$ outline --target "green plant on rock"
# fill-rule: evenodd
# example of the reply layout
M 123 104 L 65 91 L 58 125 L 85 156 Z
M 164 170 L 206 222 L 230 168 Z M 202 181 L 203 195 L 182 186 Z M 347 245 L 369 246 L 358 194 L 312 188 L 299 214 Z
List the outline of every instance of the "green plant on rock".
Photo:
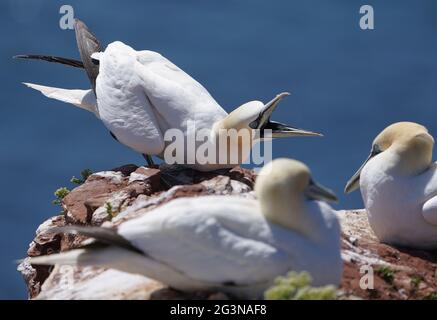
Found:
M 336 299 L 336 287 L 331 285 L 320 287 L 312 287 L 310 286 L 312 279 L 309 273 L 305 272 L 298 273 L 294 272 L 290 272 L 284 277 L 282 276 L 275 279 L 275 283 L 272 287 L 265 291 L 264 296 L 266 300 L 331 300 Z
M 387 266 L 383 266 L 376 270 L 376 274 L 377 274 L 386 282 L 390 284 L 393 284 L 395 271 L 389 267 Z
M 69 189 L 65 187 L 62 187 L 58 189 L 54 192 L 56 199 L 51 202 L 55 205 L 57 205 L 62 206 L 62 202 L 64 198 L 68 195 L 70 191 Z
M 115 213 L 113 209 L 112 204 L 109 202 L 107 202 L 105 206 L 106 210 L 107 213 L 111 220 L 115 217 Z
M 417 275 L 413 276 L 412 275 L 410 283 L 413 290 L 416 290 L 419 286 L 423 280 L 424 279 L 420 276 Z
M 86 180 L 92 173 L 93 172 L 89 169 L 85 169 L 80 172 L 81 178 L 76 178 L 74 175 L 71 179 L 70 182 L 77 185 L 83 184 Z
M 424 300 L 437 300 L 437 291 L 433 291 L 435 292 L 432 292 L 425 297 L 424 296 Z

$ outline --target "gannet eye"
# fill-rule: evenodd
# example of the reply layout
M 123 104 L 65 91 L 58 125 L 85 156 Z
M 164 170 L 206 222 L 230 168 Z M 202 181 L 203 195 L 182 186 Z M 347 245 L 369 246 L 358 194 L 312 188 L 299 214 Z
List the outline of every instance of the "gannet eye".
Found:
M 372 147 L 371 151 L 371 155 L 372 157 L 377 155 L 378 154 L 382 152 L 381 147 L 380 149 L 379 145 L 375 144 Z
M 250 123 L 249 126 L 252 129 L 259 129 L 260 126 L 259 123 L 258 119 L 259 117 L 258 118 Z

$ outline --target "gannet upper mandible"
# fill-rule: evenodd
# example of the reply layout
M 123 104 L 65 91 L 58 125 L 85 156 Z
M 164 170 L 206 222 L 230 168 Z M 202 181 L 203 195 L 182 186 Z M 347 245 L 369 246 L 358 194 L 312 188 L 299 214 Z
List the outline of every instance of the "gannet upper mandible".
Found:
M 266 104 L 259 101 L 251 101 L 239 107 L 228 115 L 203 86 L 159 53 L 147 50 L 138 51 L 119 41 L 111 43 L 102 51 L 99 42 L 82 22 L 76 21 L 75 27 L 78 45 L 82 61 L 58 57 L 35 55 L 23 55 L 15 57 L 46 60 L 86 69 L 93 88 L 89 90 L 70 90 L 25 83 L 30 87 L 39 91 L 48 97 L 72 104 L 92 112 L 101 120 L 119 142 L 146 156 L 149 162 L 151 154 L 162 158 L 165 148 L 170 142 L 163 140 L 167 129 L 179 129 L 187 136 L 187 121 L 193 121 L 196 130 L 209 129 L 211 133 L 211 142 L 216 143 L 222 133 L 232 129 L 272 129 L 272 137 L 311 136 L 320 136 L 320 134 L 296 128 L 269 120 L 278 103 L 289 93 L 281 93 Z M 204 171 L 234 166 L 237 164 L 225 163 L 200 163 L 196 161 L 191 167 Z M 239 164 L 248 156 L 247 152 L 239 157 Z M 241 152 L 242 147 L 239 142 L 236 149 Z
M 370 155 L 361 167 L 348 182 L 345 188 L 346 193 L 351 192 L 360 186 L 370 225 L 377 237 L 382 241 L 391 244 L 419 248 L 437 248 L 437 164 L 432 162 L 432 155 L 434 140 L 425 127 L 416 123 L 408 122 L 399 122 L 389 126 L 378 135 L 373 143 Z
M 277 276 L 285 274 L 289 271 L 307 271 L 312 275 L 315 285 L 339 284 L 342 272 L 342 263 L 340 251 L 340 227 L 334 210 L 326 203 L 318 200 L 336 201 L 335 194 L 312 181 L 308 167 L 300 162 L 288 159 L 277 159 L 265 165 L 255 183 L 255 190 L 258 200 L 234 196 L 210 196 L 191 198 L 178 198 L 153 210 L 142 216 L 119 224 L 117 231 L 108 228 L 71 226 L 56 228 L 54 232 L 78 233 L 94 238 L 100 244 L 57 254 L 31 258 L 30 264 L 65 264 L 82 266 L 93 265 L 108 267 L 131 273 L 140 274 L 160 281 L 173 288 L 185 291 L 202 290 L 220 290 L 245 298 L 259 298 Z

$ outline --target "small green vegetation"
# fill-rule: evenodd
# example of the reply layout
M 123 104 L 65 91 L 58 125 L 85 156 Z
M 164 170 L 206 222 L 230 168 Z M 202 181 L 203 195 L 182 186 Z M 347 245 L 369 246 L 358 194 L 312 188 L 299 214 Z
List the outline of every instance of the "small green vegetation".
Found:
M 93 172 L 89 169 L 85 169 L 80 172 L 81 178 L 76 178 L 74 175 L 71 179 L 70 182 L 77 185 L 83 184 L 86 180 L 92 173 Z
M 385 266 L 383 266 L 376 270 L 376 274 L 380 276 L 383 280 L 389 284 L 393 284 L 395 271 L 390 268 L 391 267 Z
M 51 202 L 55 205 L 59 205 L 62 209 L 62 202 L 65 197 L 70 193 L 69 189 L 65 187 L 61 187 L 54 192 L 56 199 Z M 80 172 L 81 178 L 76 178 L 74 175 L 71 179 L 70 182 L 77 185 L 83 184 L 86 180 L 92 173 L 93 172 L 89 169 L 85 169 Z M 64 210 L 59 214 L 65 214 Z
M 425 297 L 424 296 L 424 300 L 437 300 L 437 291 L 433 291 L 435 292 L 432 292 Z
M 115 217 L 115 212 L 114 214 L 113 208 L 110 202 L 107 202 L 105 206 L 106 207 L 106 211 L 111 220 Z
M 265 300 L 331 300 L 336 299 L 336 289 L 334 286 L 330 285 L 322 287 L 312 287 L 310 286 L 312 279 L 309 273 L 305 272 L 298 273 L 294 272 L 290 272 L 284 277 L 279 277 L 275 279 L 275 284 L 264 293 Z
M 68 195 L 70 191 L 69 189 L 65 187 L 62 187 L 58 189 L 54 192 L 56 199 L 51 202 L 55 205 L 62 205 L 62 200 Z
M 411 277 L 411 283 L 410 281 L 412 289 L 416 290 L 419 286 L 423 280 L 423 278 L 421 276 L 417 275 Z

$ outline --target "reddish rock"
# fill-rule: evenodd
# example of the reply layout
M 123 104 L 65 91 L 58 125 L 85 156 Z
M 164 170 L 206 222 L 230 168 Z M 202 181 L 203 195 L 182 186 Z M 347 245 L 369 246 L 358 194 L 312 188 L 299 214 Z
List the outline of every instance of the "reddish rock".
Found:
M 65 197 L 63 201 L 63 206 L 67 212 L 66 217 L 67 223 L 76 224 L 85 224 L 90 222 L 92 217 L 92 205 L 90 208 L 90 204 L 97 202 L 105 203 L 112 193 L 119 190 L 121 187 L 126 185 L 126 183 L 122 178 L 120 181 L 107 179 L 101 176 L 91 175 L 84 184 L 76 188 Z
M 355 210 L 353 211 L 343 211 L 339 213 L 342 222 L 343 236 L 342 250 L 345 263 L 341 288 L 342 298 L 358 297 L 365 299 L 423 299 L 433 292 L 437 292 L 437 251 L 427 251 L 393 247 L 379 242 L 371 230 L 367 218 L 365 210 Z M 360 288 L 360 280 L 364 274 L 359 271 L 364 266 L 372 267 L 374 274 L 374 288 L 369 290 Z

